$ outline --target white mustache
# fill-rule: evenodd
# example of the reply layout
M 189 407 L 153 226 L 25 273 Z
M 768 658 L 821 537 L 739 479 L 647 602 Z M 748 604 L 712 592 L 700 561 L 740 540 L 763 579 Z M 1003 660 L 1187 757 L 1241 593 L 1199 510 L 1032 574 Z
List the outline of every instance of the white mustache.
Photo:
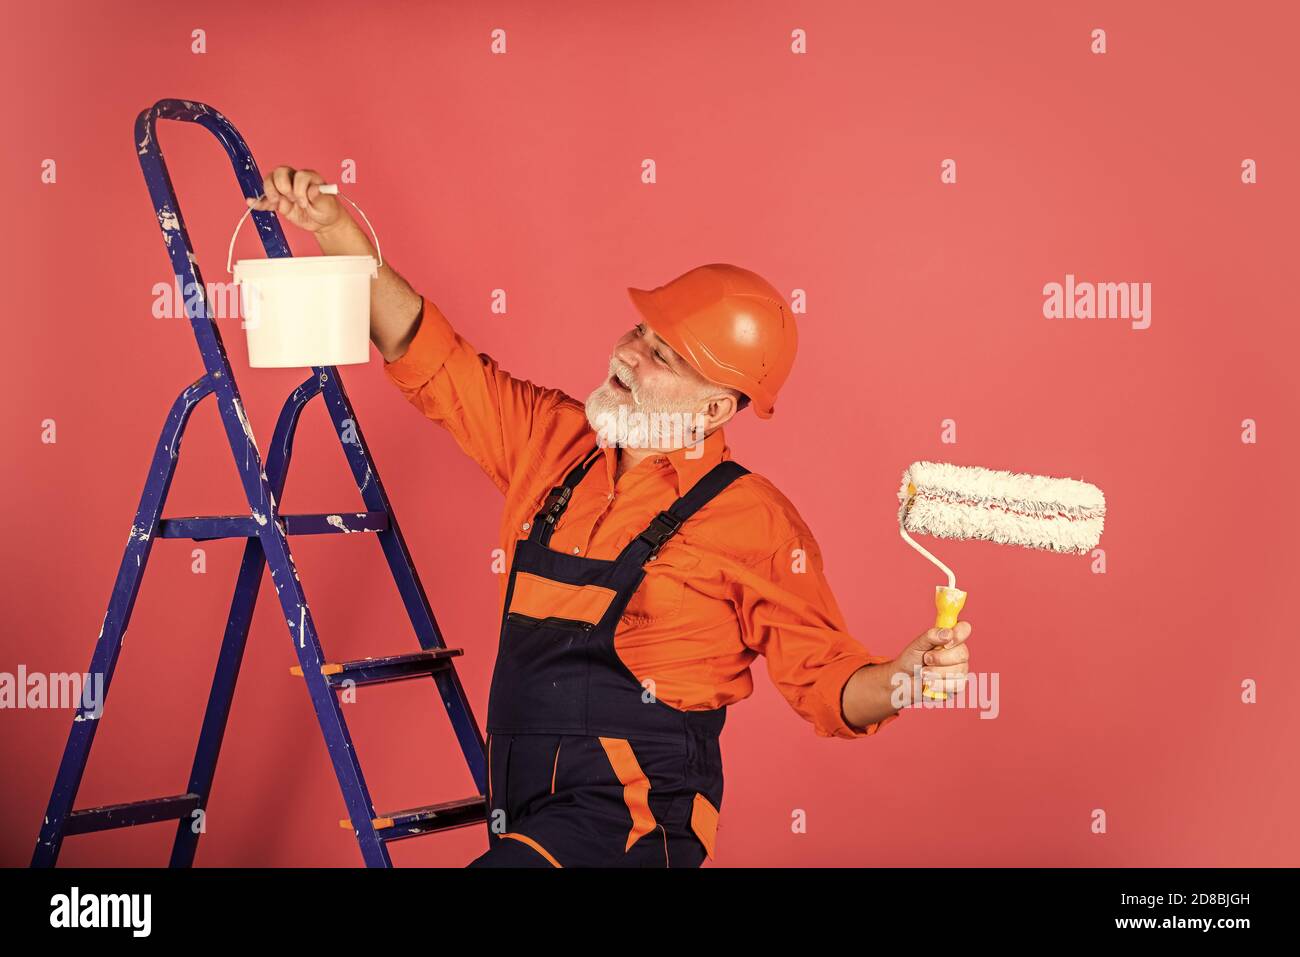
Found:
M 622 363 L 618 360 L 611 357 L 609 365 L 610 375 L 615 378 L 631 391 L 634 401 L 638 401 L 637 391 L 632 379 L 630 370 Z

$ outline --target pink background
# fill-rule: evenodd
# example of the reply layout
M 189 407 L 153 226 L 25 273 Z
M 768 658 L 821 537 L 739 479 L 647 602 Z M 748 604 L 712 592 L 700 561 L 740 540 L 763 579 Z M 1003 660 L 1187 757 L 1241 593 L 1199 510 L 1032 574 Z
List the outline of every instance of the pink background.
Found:
M 345 190 L 370 214 L 393 264 L 476 344 L 515 374 L 583 396 L 603 378 L 610 345 L 635 320 L 624 287 L 657 285 L 701 262 L 734 261 L 809 296 L 796 369 L 770 422 L 745 414 L 726 430 L 736 458 L 781 486 L 812 526 L 851 629 L 873 652 L 893 654 L 930 623 L 934 569 L 898 539 L 894 495 L 902 468 L 922 458 L 1088 479 L 1107 493 L 1106 575 L 1092 574 L 1089 560 L 978 543 L 932 543 L 970 593 L 972 669 L 1000 673 L 1001 713 L 912 712 L 868 740 L 819 740 L 757 669 L 755 696 L 731 710 L 723 741 L 727 775 L 717 865 L 1296 865 L 1298 852 L 1293 603 L 1297 539 L 1294 267 L 1296 15 L 1291 5 L 1111 4 L 589 3 L 219 5 L 42 3 L 13 8 L 3 40 L 3 175 L 11 224 L 0 241 L 11 303 L 0 364 L 4 496 L 0 672 L 85 670 L 159 430 L 172 398 L 202 371 L 187 321 L 151 317 L 152 285 L 172 277 L 131 141 L 135 114 L 164 96 L 204 100 L 236 123 L 264 172 L 281 162 L 336 174 L 345 157 L 357 161 L 358 182 Z M 361 861 L 326 754 L 272 591 L 264 584 L 197 860 L 200 865 L 355 865 Z M 190 542 L 161 541 L 154 550 L 77 806 L 174 794 L 184 789 L 242 544 L 206 542 L 207 574 L 191 574 Z M 460 670 L 482 722 L 495 649 L 497 586 L 490 565 L 501 498 L 483 474 L 385 381 L 377 360 L 344 376 L 449 643 L 467 650 Z M 388 810 L 468 795 L 473 787 L 428 684 L 365 688 L 346 712 L 377 806 Z M 325 649 L 337 660 L 416 648 L 375 542 L 360 536 L 293 541 Z M 68 711 L 0 711 L 0 863 L 28 862 L 71 720 Z M 206 279 L 214 282 L 242 204 L 224 154 L 206 130 L 167 123 L 160 137 Z M 207 514 L 244 508 L 211 400 L 194 415 L 166 514 Z M 322 408 L 306 413 L 283 507 L 332 512 L 359 503 Z M 1152 282 L 1153 323 L 1044 320 L 1041 287 L 1069 273 L 1082 280 Z M 165 865 L 173 823 L 67 839 L 64 864 Z M 250 371 L 237 320 L 221 325 L 262 447 L 300 370 Z M 463 865 L 486 846 L 481 827 L 392 845 L 396 864 Z M 508 30 L 508 55 L 489 54 L 489 32 Z M 808 31 L 808 55 L 790 54 L 791 29 Z M 1109 53 L 1088 51 L 1093 27 L 1107 30 Z M 509 315 L 489 312 L 495 287 L 509 293 Z M 1242 159 L 1258 161 L 1258 185 L 1240 183 Z M 957 420 L 957 446 L 940 443 L 942 419 Z M 944 158 L 957 160 L 958 184 L 939 183 Z M 639 182 L 644 158 L 658 161 L 658 184 Z M 1244 418 L 1258 421 L 1258 445 L 1239 440 Z M 207 30 L 208 53 L 190 53 L 192 29 Z M 1258 681 L 1258 704 L 1241 703 L 1242 680 Z M 1108 833 L 1090 833 L 1092 809 L 1107 811 Z M 45 158 L 57 160 L 57 185 L 39 182 Z M 297 252 L 316 254 L 313 240 L 289 228 Z M 40 443 L 45 418 L 57 420 L 57 444 Z M 807 834 L 790 832 L 794 810 L 807 812 Z

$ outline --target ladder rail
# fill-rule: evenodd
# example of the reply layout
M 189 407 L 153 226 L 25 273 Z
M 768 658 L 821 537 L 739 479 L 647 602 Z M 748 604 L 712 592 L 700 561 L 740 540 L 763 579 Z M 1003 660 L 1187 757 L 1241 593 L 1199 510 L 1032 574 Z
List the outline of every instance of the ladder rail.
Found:
M 341 379 L 332 369 L 318 375 L 324 400 L 367 510 L 388 512 L 388 528 L 378 533 L 378 539 L 421 647 L 427 651 L 445 648 L 446 644 L 385 490 Z M 439 671 L 434 677 L 457 739 L 479 793 L 486 793 L 487 775 L 484 738 L 456 669 Z
M 174 475 L 186 423 L 196 406 L 213 391 L 211 378 L 205 375 L 182 391 L 172 404 L 155 449 L 92 658 L 89 674 L 103 676 L 97 715 L 88 711 L 84 702 L 77 708 L 55 780 L 33 856 L 32 866 L 53 866 L 62 845 L 64 824 L 71 813 L 85 770 L 88 754 L 99 724 L 129 622 L 155 538 L 154 533 Z
M 215 770 L 233 702 L 235 688 L 266 563 L 260 538 L 253 536 L 246 542 L 205 713 L 186 791 L 199 795 L 199 808 L 206 810 L 215 776 Z M 267 472 L 274 495 L 282 495 L 292 454 L 293 440 L 302 411 L 315 393 L 317 379 L 314 375 L 286 397 L 277 421 L 267 459 Z M 192 867 L 202 829 L 195 821 L 183 818 L 178 822 L 169 867 Z

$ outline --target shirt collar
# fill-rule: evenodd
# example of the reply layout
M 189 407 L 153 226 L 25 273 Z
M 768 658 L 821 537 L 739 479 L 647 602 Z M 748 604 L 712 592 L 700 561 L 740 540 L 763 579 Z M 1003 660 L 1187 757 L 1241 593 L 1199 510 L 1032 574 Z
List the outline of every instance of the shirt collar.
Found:
M 731 452 L 725 438 L 724 429 L 720 427 L 707 435 L 701 443 L 668 452 L 659 453 L 649 458 L 656 468 L 669 468 L 674 475 L 679 497 L 686 494 L 698 480 L 720 462 L 731 459 Z M 607 445 L 603 450 L 609 479 L 612 488 L 616 467 L 617 448 Z
M 664 454 L 677 474 L 679 496 L 687 493 L 696 482 L 721 461 L 730 459 L 731 454 L 721 427 L 704 437 L 702 445 L 690 446 Z

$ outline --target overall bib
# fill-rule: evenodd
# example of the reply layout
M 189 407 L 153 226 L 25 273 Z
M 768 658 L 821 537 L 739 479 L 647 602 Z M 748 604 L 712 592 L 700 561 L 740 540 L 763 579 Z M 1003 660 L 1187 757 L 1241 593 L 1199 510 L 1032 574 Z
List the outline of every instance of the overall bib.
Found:
M 695 512 L 748 470 L 731 461 L 721 462 L 629 542 L 615 560 L 598 560 L 555 551 L 548 546 L 552 531 L 577 485 L 600 456 L 598 446 L 554 488 L 515 551 L 506 593 L 500 643 L 488 704 L 488 850 L 468 866 L 568 866 L 698 867 L 712 852 L 724 784 L 719 739 L 727 708 L 685 711 L 660 702 L 624 665 L 615 650 L 614 635 L 624 608 L 647 574 L 643 567 Z

